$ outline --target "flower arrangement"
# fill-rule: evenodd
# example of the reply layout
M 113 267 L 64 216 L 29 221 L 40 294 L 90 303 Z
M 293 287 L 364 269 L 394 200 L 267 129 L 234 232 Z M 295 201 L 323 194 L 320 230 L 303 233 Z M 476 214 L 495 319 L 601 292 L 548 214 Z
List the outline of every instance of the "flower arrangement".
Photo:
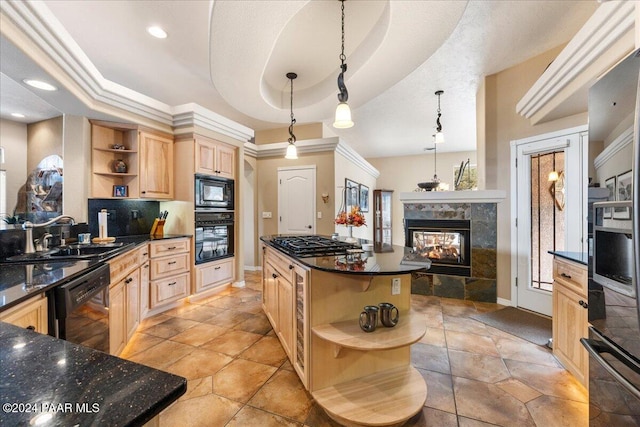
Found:
M 360 210 L 359 206 L 353 206 L 348 214 L 345 210 L 341 210 L 338 214 L 335 220 L 335 224 L 348 226 L 352 226 L 359 227 L 366 224 L 365 216 Z

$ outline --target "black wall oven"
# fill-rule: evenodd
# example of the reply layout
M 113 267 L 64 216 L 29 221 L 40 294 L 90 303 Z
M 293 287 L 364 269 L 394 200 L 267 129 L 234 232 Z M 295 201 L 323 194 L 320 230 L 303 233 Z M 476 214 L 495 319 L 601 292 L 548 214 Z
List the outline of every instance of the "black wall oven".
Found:
M 195 264 L 200 264 L 234 256 L 234 212 L 219 212 L 195 211 Z
M 214 177 L 206 175 L 195 174 L 195 210 L 202 210 L 210 209 L 221 210 L 228 210 L 232 211 L 234 208 L 234 180 L 230 179 Z

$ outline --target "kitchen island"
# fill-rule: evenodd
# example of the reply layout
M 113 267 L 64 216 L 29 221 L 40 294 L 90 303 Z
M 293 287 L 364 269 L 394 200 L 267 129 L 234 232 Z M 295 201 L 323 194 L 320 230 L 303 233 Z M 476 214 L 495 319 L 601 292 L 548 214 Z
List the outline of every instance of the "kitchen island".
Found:
M 423 263 L 404 263 L 405 256 L 411 252 L 410 248 L 395 246 L 382 253 L 361 251 L 355 247 L 347 253 L 312 254 L 299 255 L 278 245 L 278 236 L 265 236 L 260 238 L 263 244 L 263 308 L 303 384 L 329 416 L 340 424 L 349 426 L 374 425 L 400 425 L 420 411 L 426 400 L 427 388 L 422 375 L 410 364 L 410 345 L 422 338 L 426 331 L 426 323 L 421 316 L 411 311 L 411 272 L 427 269 L 430 265 L 428 260 Z M 377 305 L 383 302 L 392 303 L 399 310 L 399 321 L 395 327 L 385 327 L 378 322 L 376 330 L 367 334 L 359 327 L 359 318 L 364 306 Z

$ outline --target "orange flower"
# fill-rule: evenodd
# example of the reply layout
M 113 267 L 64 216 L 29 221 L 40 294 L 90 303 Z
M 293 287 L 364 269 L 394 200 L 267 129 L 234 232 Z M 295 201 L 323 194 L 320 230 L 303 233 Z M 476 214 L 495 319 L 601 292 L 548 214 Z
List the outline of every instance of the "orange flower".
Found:
M 359 206 L 353 206 L 348 214 L 346 211 L 340 211 L 335 220 L 335 224 L 341 225 L 352 226 L 358 227 L 364 225 L 366 226 L 366 220 L 364 214 L 360 210 Z

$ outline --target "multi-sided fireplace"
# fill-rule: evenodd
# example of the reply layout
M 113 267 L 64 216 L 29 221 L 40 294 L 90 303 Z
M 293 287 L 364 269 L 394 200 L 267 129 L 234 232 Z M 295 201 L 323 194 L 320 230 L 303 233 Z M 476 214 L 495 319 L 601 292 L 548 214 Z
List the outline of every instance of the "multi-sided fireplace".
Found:
M 413 254 L 404 257 L 406 262 L 419 262 L 428 259 L 432 262 L 429 272 L 467 277 L 471 276 L 470 237 L 470 221 L 466 220 L 405 219 L 405 246 L 413 248 Z

